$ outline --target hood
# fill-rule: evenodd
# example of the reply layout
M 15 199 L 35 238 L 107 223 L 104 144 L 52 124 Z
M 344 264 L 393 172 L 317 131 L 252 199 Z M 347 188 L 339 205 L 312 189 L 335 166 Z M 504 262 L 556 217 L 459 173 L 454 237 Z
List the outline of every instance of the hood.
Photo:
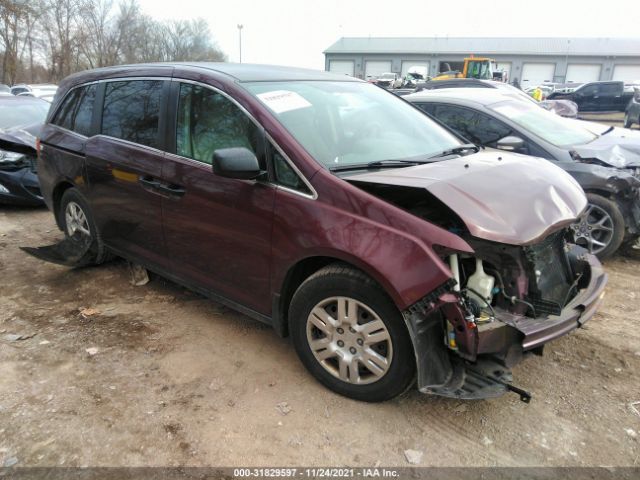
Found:
M 5 129 L 0 129 L 0 149 L 4 149 L 21 153 L 33 153 L 36 149 L 36 140 L 42 128 L 42 124 L 39 123 L 29 125 L 16 127 Z
M 351 175 L 349 181 L 424 188 L 457 214 L 474 237 L 515 245 L 524 245 L 534 243 L 550 233 L 571 223 L 586 207 L 587 201 L 582 189 L 572 177 L 563 170 L 546 160 L 514 154 L 487 152 L 480 153 L 423 165 Z
M 577 146 L 571 147 L 574 159 L 581 160 L 595 160 L 612 167 L 621 168 L 633 168 L 640 167 L 640 135 L 627 129 L 615 128 L 612 130 L 590 142 L 586 144 Z

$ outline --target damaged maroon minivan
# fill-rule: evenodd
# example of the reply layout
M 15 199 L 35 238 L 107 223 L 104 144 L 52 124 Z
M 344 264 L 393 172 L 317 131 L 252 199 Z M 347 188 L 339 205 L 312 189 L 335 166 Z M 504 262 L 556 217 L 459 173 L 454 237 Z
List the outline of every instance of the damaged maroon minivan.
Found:
M 607 278 L 595 256 L 569 242 L 566 228 L 584 209 L 587 201 L 579 185 L 560 168 L 519 155 L 485 151 L 463 141 L 396 96 L 366 82 L 329 73 L 268 66 L 199 63 L 136 65 L 92 70 L 68 77 L 61 84 L 41 136 L 38 169 L 42 193 L 67 239 L 57 246 L 26 250 L 42 258 L 76 266 L 101 262 L 114 253 L 273 326 L 279 335 L 291 336 L 301 361 L 321 383 L 341 394 L 364 401 L 381 401 L 403 393 L 416 381 L 421 392 L 465 399 L 493 397 L 512 389 L 527 402 L 530 394 L 511 385 L 511 368 L 529 354 L 541 354 L 544 344 L 580 326 L 594 315 L 603 295 Z

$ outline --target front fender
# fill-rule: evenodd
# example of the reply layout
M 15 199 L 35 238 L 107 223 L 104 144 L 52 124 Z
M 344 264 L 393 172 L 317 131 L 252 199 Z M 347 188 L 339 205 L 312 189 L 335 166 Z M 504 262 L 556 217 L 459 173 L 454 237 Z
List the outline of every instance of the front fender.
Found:
M 452 276 L 448 267 L 433 250 L 434 245 L 457 251 L 473 252 L 472 248 L 459 237 L 391 205 L 396 223 L 399 219 L 405 223 L 404 228 L 393 227 L 319 201 L 300 201 L 300 196 L 279 189 L 276 198 L 272 244 L 273 252 L 272 286 L 276 294 L 281 291 L 288 272 L 299 262 L 309 257 L 328 257 L 347 262 L 362 270 L 376 280 L 386 291 L 400 310 L 404 310 L 438 287 L 450 280 Z M 293 230 L 297 235 L 290 235 Z

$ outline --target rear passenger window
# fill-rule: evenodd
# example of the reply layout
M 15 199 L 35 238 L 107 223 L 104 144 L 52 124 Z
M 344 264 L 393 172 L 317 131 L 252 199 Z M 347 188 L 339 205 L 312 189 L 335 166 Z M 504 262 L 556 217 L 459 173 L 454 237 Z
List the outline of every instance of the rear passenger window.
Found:
M 88 86 L 76 88 L 70 92 L 62 103 L 52 123 L 85 136 L 89 136 L 91 132 L 91 125 L 93 110 L 97 87 L 96 83 Z
M 606 96 L 613 96 L 618 94 L 621 93 L 621 89 L 619 85 L 615 84 L 601 84 L 600 87 L 600 94 Z
M 159 114 L 163 80 L 134 80 L 130 81 L 108 82 L 106 85 L 102 121 L 102 134 L 156 148 L 159 144 Z
M 434 105 L 433 104 L 425 103 L 417 103 L 416 106 L 425 112 L 429 114 L 433 114 L 434 109 Z
M 236 147 L 244 147 L 255 153 L 263 169 L 266 169 L 264 163 L 264 155 L 260 146 L 260 131 L 245 113 L 236 105 L 223 95 L 203 86 L 182 83 L 180 87 L 177 122 L 176 143 L 176 154 L 200 161 L 211 165 L 214 151 L 220 149 Z

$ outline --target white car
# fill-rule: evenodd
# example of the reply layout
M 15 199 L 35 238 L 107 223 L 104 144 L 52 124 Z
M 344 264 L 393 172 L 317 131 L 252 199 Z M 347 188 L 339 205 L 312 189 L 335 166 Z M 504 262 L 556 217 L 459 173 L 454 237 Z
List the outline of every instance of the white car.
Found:
M 56 84 L 18 84 L 11 87 L 11 93 L 14 95 L 30 96 L 38 98 L 42 98 L 50 102 L 51 102 L 58 88 Z

